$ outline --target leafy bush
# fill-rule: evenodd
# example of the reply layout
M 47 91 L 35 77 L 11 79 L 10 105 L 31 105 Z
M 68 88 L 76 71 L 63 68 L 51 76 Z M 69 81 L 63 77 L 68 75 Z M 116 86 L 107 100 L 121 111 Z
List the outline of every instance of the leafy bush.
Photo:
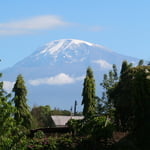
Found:
M 40 139 L 45 137 L 45 136 L 44 132 L 39 130 L 40 131 L 37 131 L 34 135 L 34 137 Z
M 82 136 L 90 136 L 94 138 L 95 139 L 104 139 L 104 140 L 112 137 L 113 133 L 113 126 L 112 124 L 107 117 L 103 116 L 99 117 L 93 117 L 81 120 L 73 120 L 73 119 L 68 122 L 67 124 L 73 132 L 74 133 L 77 135 Z
M 102 117 L 98 117 L 92 118 L 94 119 L 89 122 L 91 123 L 89 123 L 92 128 L 91 131 L 92 129 L 91 133 L 93 138 L 94 137 L 96 139 L 102 139 L 107 140 L 107 139 L 112 137 L 113 133 L 113 126 L 111 122 L 110 123 L 109 119 L 104 116 Z
M 71 130 L 73 135 L 78 135 L 79 134 L 81 129 L 83 125 L 83 120 L 79 120 L 71 119 L 67 122 L 67 125 L 70 129 Z
M 57 138 L 58 148 L 60 150 L 73 150 L 74 148 L 73 139 L 70 137 L 62 137 L 58 139 Z

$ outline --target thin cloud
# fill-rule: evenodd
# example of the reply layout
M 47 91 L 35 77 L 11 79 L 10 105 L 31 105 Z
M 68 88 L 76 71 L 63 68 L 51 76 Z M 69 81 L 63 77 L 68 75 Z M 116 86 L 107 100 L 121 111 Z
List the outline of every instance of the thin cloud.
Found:
M 4 81 L 3 82 L 3 87 L 6 92 L 10 93 L 11 92 L 13 87 L 15 83 L 16 82 Z
M 42 84 L 53 85 L 59 85 L 70 84 L 75 83 L 75 82 L 83 79 L 83 77 L 79 77 L 75 78 L 71 77 L 68 75 L 64 73 L 61 73 L 57 75 L 52 77 L 44 78 L 37 79 L 33 80 L 29 80 L 29 84 L 34 85 L 32 86 L 37 86 Z
M 44 15 L 46 16 L 39 16 L 24 20 L 17 21 L 13 22 L 4 23 L 0 23 L 0 35 L 6 35 L 23 34 L 27 34 L 32 32 L 30 31 L 45 30 L 50 30 L 60 27 L 64 27 L 70 25 L 70 24 L 64 21 L 58 16 L 48 15 Z
M 0 35 L 7 35 L 5 36 L 10 35 L 14 35 L 27 34 L 31 34 L 33 32 L 29 31 L 31 32 L 27 31 L 19 30 L 12 30 L 8 29 L 6 30 L 0 30 Z
M 101 68 L 107 69 L 111 69 L 112 68 L 112 64 L 111 64 L 104 60 L 96 60 L 92 62 L 99 64 Z

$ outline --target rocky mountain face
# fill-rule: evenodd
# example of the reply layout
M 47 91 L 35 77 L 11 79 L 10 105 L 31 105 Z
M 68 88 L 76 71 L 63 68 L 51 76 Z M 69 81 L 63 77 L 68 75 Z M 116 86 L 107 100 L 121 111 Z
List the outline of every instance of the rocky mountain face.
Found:
M 14 66 L 3 71 L 3 75 L 4 75 L 3 79 L 5 84 L 5 88 L 10 90 L 11 87 L 16 79 L 18 74 L 22 74 L 24 77 L 28 91 L 28 97 L 30 106 L 37 105 L 49 105 L 53 107 L 58 107 L 62 109 L 70 109 L 76 99 L 78 102 L 78 109 L 81 110 L 81 103 L 82 97 L 81 97 L 83 85 L 83 80 L 85 76 L 86 70 L 89 65 L 93 70 L 96 81 L 97 95 L 101 95 L 100 85 L 99 85 L 103 78 L 103 74 L 108 72 L 112 68 L 112 64 L 116 64 L 119 69 L 123 59 L 136 64 L 139 60 L 139 59 L 127 56 L 122 55 L 109 50 L 103 46 L 91 43 L 84 41 L 72 39 L 63 39 L 54 41 L 53 41 L 45 45 L 37 50 L 32 54 L 16 64 Z

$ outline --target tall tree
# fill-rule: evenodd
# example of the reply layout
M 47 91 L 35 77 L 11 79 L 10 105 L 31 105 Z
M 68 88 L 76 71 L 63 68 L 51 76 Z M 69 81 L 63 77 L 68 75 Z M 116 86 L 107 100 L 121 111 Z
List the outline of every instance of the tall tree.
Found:
M 13 92 L 15 93 L 14 96 L 13 100 L 15 104 L 16 110 L 17 110 L 14 116 L 14 117 L 18 124 L 21 123 L 21 125 L 27 128 L 28 129 L 30 129 L 32 124 L 32 119 L 31 114 L 29 108 L 29 106 L 27 104 L 27 97 L 26 99 L 27 94 L 27 90 L 25 84 L 25 82 L 22 75 L 18 75 L 17 78 L 16 82 L 13 88 Z
M 19 143 L 21 143 L 23 144 L 22 140 L 25 139 L 26 134 L 25 136 L 24 132 L 20 131 L 23 129 L 21 127 L 17 125 L 15 120 L 13 116 L 14 116 L 15 110 L 15 108 L 12 103 L 11 98 L 11 94 L 9 94 L 4 90 L 3 86 L 3 82 L 0 82 L 0 115 L 0 149 L 4 150 L 7 149 L 21 149 L 17 147 L 24 146 Z M 1 72 L 0 74 L 0 78 L 2 76 Z
M 102 109 L 104 114 L 105 114 L 109 116 L 109 118 L 112 118 L 113 112 L 114 111 L 113 104 L 109 96 L 109 93 L 113 88 L 118 81 L 119 77 L 118 79 L 118 74 L 116 65 L 114 64 L 113 63 L 112 70 L 110 70 L 108 74 L 104 74 L 103 81 L 103 82 L 99 84 L 103 87 L 102 98 L 99 99 L 99 106 L 98 110 L 100 108 L 101 111 Z M 103 106 L 103 109 L 101 107 Z
M 21 149 L 24 145 L 26 143 L 22 142 L 25 140 L 26 136 L 25 132 L 23 130 L 22 126 L 16 124 L 16 122 L 14 118 L 14 114 L 16 111 L 16 110 L 11 100 L 11 94 L 7 93 L 4 89 L 3 87 L 3 83 L 1 80 L 0 85 L 0 119 L 0 150 L 4 150 L 8 149 L 10 150 L 17 149 Z M 1 72 L 0 75 L 0 79 L 2 75 L 2 73 Z
M 88 67 L 86 72 L 86 76 L 84 80 L 82 95 L 83 97 L 82 101 L 82 105 L 84 105 L 83 110 L 83 114 L 85 117 L 89 117 L 93 115 L 96 111 L 96 99 L 95 84 L 95 80 L 94 78 L 92 69 L 89 67 Z
M 104 91 L 102 94 L 102 99 L 104 103 L 105 101 L 104 107 L 105 113 L 109 115 L 109 118 L 111 114 L 108 113 L 112 112 L 109 110 L 114 110 L 114 105 L 116 109 L 116 102 L 113 97 L 118 92 L 115 91 L 120 90 L 118 93 L 121 91 L 121 88 L 117 88 L 120 82 L 120 81 L 124 81 L 124 79 L 126 79 L 125 73 L 129 71 L 128 70 L 132 68 L 132 63 L 128 63 L 127 61 L 123 61 L 120 73 L 120 77 L 118 77 L 117 72 L 117 68 L 115 64 L 114 66 L 113 64 L 112 69 L 108 74 L 104 74 L 103 82 L 100 85 L 103 87 Z M 121 123 L 120 120 L 117 120 L 119 114 L 120 113 L 115 113 L 116 116 L 115 117 L 117 124 L 120 124 L 120 127 L 122 123 L 123 125 L 125 121 L 126 123 L 126 118 L 124 117 L 128 114 L 124 112 L 123 111 L 123 109 L 119 109 L 123 112 L 122 114 L 124 119 L 123 118 Z M 126 99 L 127 99 L 129 94 L 128 94 L 126 93 L 123 98 Z M 129 83 L 129 81 L 125 81 L 124 85 Z M 126 101 L 125 99 L 124 102 L 125 103 L 124 105 L 122 101 L 122 103 L 125 107 Z M 124 125 L 123 129 L 124 131 L 126 127 Z M 127 86 L 130 87 L 131 85 L 131 84 Z M 132 91 L 130 89 L 129 93 Z M 127 107 L 126 109 L 128 110 Z M 118 97 L 119 99 L 119 96 Z M 116 111 L 117 112 L 118 110 Z

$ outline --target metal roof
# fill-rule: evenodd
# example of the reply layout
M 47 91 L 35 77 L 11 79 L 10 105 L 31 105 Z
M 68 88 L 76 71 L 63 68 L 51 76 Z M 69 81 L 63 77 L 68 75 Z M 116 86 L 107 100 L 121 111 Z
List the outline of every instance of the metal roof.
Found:
M 83 116 L 51 116 L 51 117 L 53 121 L 56 126 L 65 126 L 67 122 L 71 119 L 80 120 L 84 118 Z

